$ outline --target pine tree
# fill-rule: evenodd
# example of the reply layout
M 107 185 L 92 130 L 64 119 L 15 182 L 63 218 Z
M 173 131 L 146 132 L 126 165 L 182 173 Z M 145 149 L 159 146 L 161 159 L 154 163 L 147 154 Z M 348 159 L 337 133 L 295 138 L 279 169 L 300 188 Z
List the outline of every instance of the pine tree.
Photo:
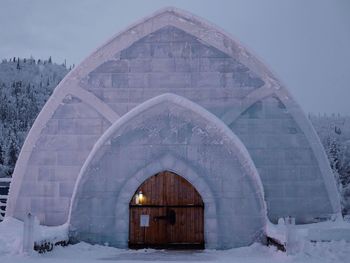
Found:
M 340 164 L 341 158 L 341 147 L 339 143 L 336 139 L 332 138 L 329 138 L 329 144 L 328 155 L 330 162 L 331 167 L 335 172 L 339 172 L 341 163 Z
M 16 65 L 17 70 L 20 70 L 21 69 L 20 65 L 20 61 L 18 57 L 17 62 L 17 67 Z
M 8 154 L 8 156 L 7 165 L 14 168 L 15 165 L 17 160 L 17 152 L 16 145 L 14 140 L 11 140 L 9 147 Z
M 4 160 L 5 162 L 4 156 L 4 152 L 2 147 L 0 143 L 0 165 L 4 165 Z

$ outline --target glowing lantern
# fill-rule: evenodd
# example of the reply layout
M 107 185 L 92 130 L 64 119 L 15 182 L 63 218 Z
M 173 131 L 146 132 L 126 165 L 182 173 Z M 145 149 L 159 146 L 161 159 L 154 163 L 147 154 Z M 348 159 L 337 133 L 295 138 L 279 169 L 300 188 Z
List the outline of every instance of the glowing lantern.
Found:
M 142 205 L 145 199 L 144 195 L 143 195 L 142 191 L 138 191 L 140 192 L 137 194 L 136 193 L 135 199 L 135 203 L 138 205 Z

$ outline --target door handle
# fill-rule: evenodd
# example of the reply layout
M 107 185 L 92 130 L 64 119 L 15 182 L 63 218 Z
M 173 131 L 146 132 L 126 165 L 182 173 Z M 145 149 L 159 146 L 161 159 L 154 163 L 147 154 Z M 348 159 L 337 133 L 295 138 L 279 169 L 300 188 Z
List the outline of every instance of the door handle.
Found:
M 157 216 L 153 217 L 153 219 L 156 223 L 157 222 L 160 220 L 166 220 L 169 224 L 174 225 L 176 222 L 176 212 L 173 210 L 168 210 L 166 215 L 162 216 Z
M 174 225 L 176 222 L 176 212 L 173 210 L 169 210 L 167 214 L 169 223 L 172 225 Z
M 168 218 L 165 214 L 165 216 L 157 216 L 153 217 L 154 221 L 163 220 L 168 220 Z

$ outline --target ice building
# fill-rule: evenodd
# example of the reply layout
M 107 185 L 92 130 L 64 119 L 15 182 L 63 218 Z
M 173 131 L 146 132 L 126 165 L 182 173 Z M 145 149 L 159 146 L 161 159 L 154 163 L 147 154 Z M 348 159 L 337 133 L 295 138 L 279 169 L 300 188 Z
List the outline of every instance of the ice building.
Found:
M 263 240 L 267 219 L 275 223 L 280 217 L 293 216 L 299 224 L 333 216 L 341 211 L 335 182 L 324 151 L 314 130 L 306 116 L 287 90 L 268 68 L 231 36 L 203 19 L 174 8 L 166 8 L 134 24 L 102 45 L 62 80 L 38 116 L 22 148 L 13 177 L 6 215 L 22 219 L 29 212 L 37 216 L 44 225 L 57 225 L 69 222 L 71 239 L 122 247 L 182 247 L 191 246 L 223 249 L 248 245 L 258 240 Z

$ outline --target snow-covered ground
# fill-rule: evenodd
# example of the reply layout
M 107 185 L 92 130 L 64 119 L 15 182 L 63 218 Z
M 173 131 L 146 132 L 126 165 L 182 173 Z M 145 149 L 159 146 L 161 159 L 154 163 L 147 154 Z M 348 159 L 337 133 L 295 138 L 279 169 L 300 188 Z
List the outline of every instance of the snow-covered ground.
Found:
M 13 255 L 6 254 L 0 256 L 0 263 L 18 263 L 43 262 L 47 263 L 66 262 L 104 262 L 109 261 L 132 262 L 148 262 L 152 261 L 163 262 L 171 261 L 172 262 L 182 262 L 186 261 L 195 262 L 217 262 L 248 263 L 267 262 L 271 263 L 278 262 L 291 262 L 289 263 L 300 262 L 316 263 L 325 262 L 344 262 L 348 263 L 350 259 L 350 244 L 343 241 L 319 243 L 307 243 L 301 251 L 295 255 L 291 256 L 279 251 L 277 251 L 273 248 L 269 248 L 260 244 L 253 244 L 252 246 L 224 251 L 207 250 L 201 251 L 167 251 L 145 250 L 132 251 L 100 246 L 95 246 L 83 243 L 66 247 L 57 247 L 51 252 L 43 254 L 34 254 L 30 256 L 26 256 L 21 254 Z
M 261 244 L 254 244 L 249 247 L 240 248 L 222 251 L 211 250 L 197 251 L 176 251 L 172 250 L 168 251 L 160 250 L 134 250 L 118 249 L 106 246 L 91 245 L 83 242 L 65 247 L 57 246 L 53 251 L 42 254 L 33 251 L 30 255 L 26 255 L 21 252 L 23 231 L 23 223 L 15 219 L 7 218 L 4 222 L 0 223 L 0 263 L 22 263 L 41 262 L 45 263 L 68 262 L 104 262 L 108 261 L 131 262 L 148 262 L 152 261 L 163 262 L 182 262 L 186 261 L 195 262 L 231 262 L 248 263 L 267 262 L 271 263 L 284 262 L 292 263 L 297 262 L 319 263 L 342 262 L 346 263 L 350 262 L 350 242 L 342 241 L 320 242 L 314 243 L 307 240 L 306 235 L 307 229 L 341 229 L 348 230 L 348 223 L 343 222 L 314 224 L 308 227 L 297 227 L 298 232 L 303 233 L 297 236 L 305 240 L 299 243 L 300 247 L 298 252 L 293 255 L 278 251 L 273 247 L 267 247 Z M 35 239 L 58 240 L 66 238 L 67 227 L 63 226 L 51 228 L 40 226 L 36 231 Z M 268 233 L 283 240 L 283 226 L 275 226 L 271 224 L 268 227 Z

